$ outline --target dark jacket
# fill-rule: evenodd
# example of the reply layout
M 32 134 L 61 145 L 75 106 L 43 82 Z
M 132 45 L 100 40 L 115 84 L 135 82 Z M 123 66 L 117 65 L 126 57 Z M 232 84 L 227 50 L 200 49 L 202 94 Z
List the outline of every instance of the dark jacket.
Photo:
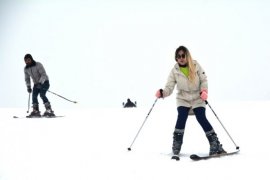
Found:
M 136 105 L 129 99 L 128 98 L 126 105 L 125 103 L 124 108 L 132 107 L 136 107 Z

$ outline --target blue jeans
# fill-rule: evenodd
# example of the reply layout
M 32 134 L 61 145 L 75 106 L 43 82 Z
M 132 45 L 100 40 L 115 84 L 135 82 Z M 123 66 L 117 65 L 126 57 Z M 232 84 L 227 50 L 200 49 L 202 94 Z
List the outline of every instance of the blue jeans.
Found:
M 33 88 L 32 99 L 32 103 L 35 104 L 39 104 L 38 102 L 38 98 L 37 98 L 40 93 L 41 100 L 42 99 L 44 104 L 50 101 L 48 99 L 46 96 L 46 93 L 48 90 L 50 86 L 49 81 L 45 81 L 41 86 L 42 87 L 38 87 L 38 84 L 35 84 Z
M 194 108 L 193 110 L 197 120 L 205 132 L 211 131 L 213 128 L 207 119 L 205 113 L 205 108 L 203 107 L 197 107 L 199 108 Z M 179 106 L 177 109 L 178 111 L 178 116 L 175 128 L 178 129 L 185 129 L 186 122 L 188 117 L 188 115 L 190 108 L 188 107 Z

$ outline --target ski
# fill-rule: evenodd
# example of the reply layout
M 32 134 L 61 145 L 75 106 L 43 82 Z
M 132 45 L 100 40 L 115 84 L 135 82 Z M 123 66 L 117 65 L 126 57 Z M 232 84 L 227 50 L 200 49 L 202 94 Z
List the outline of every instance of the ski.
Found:
M 65 116 L 58 116 L 54 115 L 56 116 L 42 116 L 42 118 L 60 118 Z
M 205 160 L 213 158 L 217 158 L 219 157 L 232 155 L 236 154 L 241 150 L 237 150 L 235 151 L 226 153 L 211 155 L 202 156 L 195 154 L 190 155 L 190 159 L 195 160 L 193 161 Z
M 43 116 L 37 117 L 39 116 L 35 117 L 33 117 L 23 116 L 25 117 L 21 116 L 22 117 L 17 116 L 13 116 L 13 118 L 20 119 L 27 118 L 31 119 L 32 118 L 55 118 L 66 117 L 64 116 Z

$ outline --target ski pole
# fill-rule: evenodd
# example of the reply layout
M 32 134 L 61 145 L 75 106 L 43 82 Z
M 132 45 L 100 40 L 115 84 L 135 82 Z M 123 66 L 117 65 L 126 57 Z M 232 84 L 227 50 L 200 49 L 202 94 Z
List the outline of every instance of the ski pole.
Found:
M 27 113 L 29 113 L 30 105 L 30 97 L 31 93 L 29 93 L 28 102 L 28 108 Z
M 236 144 L 228 132 L 223 124 L 220 120 L 217 115 L 214 111 L 206 99 L 205 102 L 208 106 L 209 106 L 213 113 L 216 117 L 219 122 L 229 137 L 236 147 L 237 151 L 239 149 L 239 145 L 238 147 Z
M 150 114 L 158 99 L 158 97 L 153 104 L 145 119 L 141 126 L 134 139 L 128 149 L 128 151 L 131 151 L 131 148 L 137 138 L 139 134 L 147 119 Z
M 48 92 L 49 92 L 62 98 L 68 101 L 75 103 L 78 103 L 75 101 L 73 101 L 66 98 L 60 95 L 48 90 Z

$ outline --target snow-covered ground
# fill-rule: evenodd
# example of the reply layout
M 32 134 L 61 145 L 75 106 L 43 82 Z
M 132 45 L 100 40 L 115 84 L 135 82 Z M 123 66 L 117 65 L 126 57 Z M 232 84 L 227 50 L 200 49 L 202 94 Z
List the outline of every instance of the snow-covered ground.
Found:
M 270 101 L 252 102 L 210 103 L 224 125 L 241 150 L 238 155 L 195 162 L 189 159 L 189 155 L 193 153 L 207 153 L 209 145 L 203 132 L 193 116 L 189 117 L 186 128 L 181 160 L 177 161 L 171 160 L 169 155 L 171 151 L 172 135 L 176 119 L 176 107 L 167 105 L 163 100 L 158 100 L 139 135 L 132 147 L 132 152 L 127 150 L 147 115 L 151 107 L 129 109 L 117 108 L 112 109 L 94 108 L 55 109 L 56 115 L 65 115 L 65 117 L 50 119 L 43 118 L 39 119 L 13 118 L 13 116 L 25 116 L 27 109 L 0 108 L 0 180 L 109 180 L 113 179 L 138 180 L 191 179 L 210 180 L 247 179 L 269 179 L 270 175 L 267 171 L 269 157 L 269 119 L 268 112 L 270 105 Z M 224 131 L 211 110 L 207 106 L 207 116 L 217 132 L 224 147 L 227 151 L 234 150 L 235 146 Z

